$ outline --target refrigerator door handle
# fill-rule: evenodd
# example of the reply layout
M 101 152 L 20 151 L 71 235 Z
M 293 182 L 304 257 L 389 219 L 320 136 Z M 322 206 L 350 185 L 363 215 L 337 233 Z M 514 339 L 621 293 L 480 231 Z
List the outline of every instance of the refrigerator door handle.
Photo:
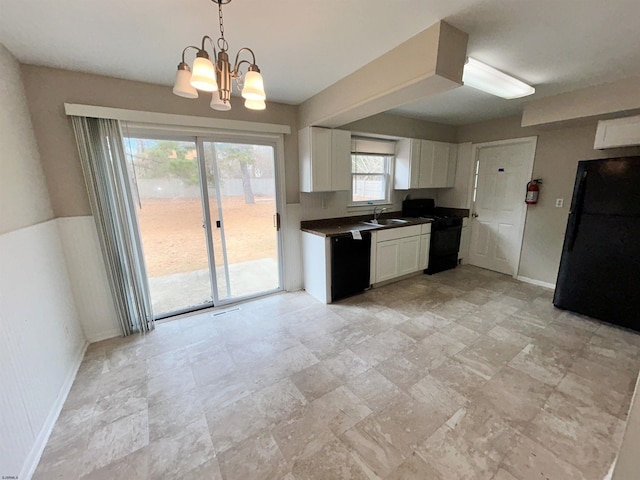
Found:
M 584 198 L 584 194 L 586 186 L 587 175 L 587 171 L 585 170 L 582 175 L 576 194 L 576 201 L 573 209 L 570 213 L 569 220 L 570 224 L 569 233 L 569 237 L 567 247 L 568 252 L 572 251 L 576 238 L 583 206 Z

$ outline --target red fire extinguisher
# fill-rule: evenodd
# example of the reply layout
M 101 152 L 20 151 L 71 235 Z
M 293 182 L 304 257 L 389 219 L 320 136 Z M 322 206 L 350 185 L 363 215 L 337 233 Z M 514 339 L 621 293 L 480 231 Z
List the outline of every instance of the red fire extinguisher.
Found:
M 525 202 L 528 205 L 533 205 L 537 204 L 539 196 L 539 192 L 540 190 L 539 185 L 542 184 L 541 179 L 534 179 L 527 183 Z

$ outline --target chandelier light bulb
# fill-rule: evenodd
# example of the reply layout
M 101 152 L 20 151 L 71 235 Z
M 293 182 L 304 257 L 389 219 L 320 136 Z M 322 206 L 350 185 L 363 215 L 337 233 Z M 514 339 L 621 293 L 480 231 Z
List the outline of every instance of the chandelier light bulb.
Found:
M 186 98 L 198 98 L 198 93 L 196 89 L 192 86 L 190 82 L 191 78 L 191 72 L 187 64 L 181 63 L 178 68 L 173 89 L 173 94 Z
M 242 90 L 242 97 L 248 100 L 258 100 L 263 101 L 266 99 L 266 95 L 264 89 L 263 79 L 258 69 L 254 70 L 249 70 L 245 77 L 244 83 L 244 87 Z
M 193 63 L 193 70 L 190 82 L 192 86 L 201 91 L 212 92 L 216 91 L 218 87 L 216 80 L 215 69 L 208 57 L 198 56 Z
M 231 110 L 231 106 L 230 101 L 224 101 L 220 99 L 220 90 L 212 93 L 212 99 L 210 105 L 211 108 L 218 111 L 227 111 Z
M 244 104 L 247 109 L 256 110 L 265 110 L 266 108 L 266 104 L 264 100 L 258 100 L 246 99 Z

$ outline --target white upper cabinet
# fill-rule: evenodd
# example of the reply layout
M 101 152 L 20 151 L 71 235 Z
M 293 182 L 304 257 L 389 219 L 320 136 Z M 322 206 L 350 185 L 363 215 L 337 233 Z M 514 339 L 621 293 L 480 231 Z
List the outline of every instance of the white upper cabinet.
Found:
M 446 187 L 450 188 L 455 186 L 458 152 L 458 144 L 450 144 L 449 153 L 449 158 L 447 168 Z
M 448 143 L 413 139 L 401 139 L 398 143 L 396 155 L 395 189 L 402 190 L 413 188 L 446 188 L 454 186 L 457 155 L 457 145 Z
M 640 145 L 640 115 L 637 116 L 598 121 L 594 145 L 594 149 L 602 149 L 627 146 Z
M 394 188 L 397 190 L 406 190 L 419 187 L 420 154 L 421 146 L 421 140 L 415 139 L 403 138 L 396 143 L 395 170 Z
M 445 188 L 454 186 L 456 157 L 456 146 L 448 143 L 423 140 L 421 146 L 419 188 Z
M 351 190 L 351 132 L 347 131 L 334 129 L 332 132 L 332 138 L 331 142 L 332 150 L 331 162 L 332 174 L 332 191 L 347 190 Z
M 339 130 L 317 127 L 308 127 L 298 131 L 300 170 L 300 188 L 302 192 L 319 192 L 345 190 L 350 190 L 351 135 L 349 131 Z

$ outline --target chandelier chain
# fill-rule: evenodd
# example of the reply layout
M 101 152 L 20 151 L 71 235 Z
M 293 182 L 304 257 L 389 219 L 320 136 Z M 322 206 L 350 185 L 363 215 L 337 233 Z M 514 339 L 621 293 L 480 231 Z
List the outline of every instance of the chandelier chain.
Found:
M 223 13 L 222 12 L 222 1 L 218 0 L 219 16 L 219 21 L 220 33 L 221 37 L 219 38 L 217 43 L 219 48 L 224 51 L 228 50 L 228 45 L 226 40 L 224 36 Z

